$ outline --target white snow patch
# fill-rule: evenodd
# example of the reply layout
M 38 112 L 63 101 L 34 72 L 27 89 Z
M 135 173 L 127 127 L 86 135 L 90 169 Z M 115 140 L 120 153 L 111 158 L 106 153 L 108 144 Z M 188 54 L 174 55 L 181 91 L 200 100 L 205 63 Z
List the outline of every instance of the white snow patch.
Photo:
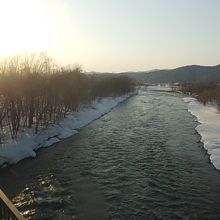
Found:
M 185 97 L 184 100 L 188 105 L 188 109 L 191 114 L 197 117 L 198 121 L 198 122 L 202 123 L 200 124 L 196 127 L 196 129 L 201 136 L 201 140 L 204 144 L 204 147 L 207 151 L 210 156 L 210 159 L 216 169 L 220 170 L 220 114 L 217 109 L 215 105 L 207 104 L 209 105 L 203 105 L 194 98 L 190 97 Z
M 147 90 L 154 91 L 161 91 L 168 92 L 172 91 L 172 88 L 168 85 L 156 85 L 154 86 L 147 86 Z
M 18 134 L 17 138 L 13 140 L 9 140 L 6 144 L 0 144 L 0 166 L 4 166 L 6 164 L 12 164 L 16 163 L 21 160 L 28 157 L 35 157 L 36 155 L 35 150 L 41 147 L 48 147 L 55 143 L 59 142 L 63 139 L 71 136 L 77 133 L 79 129 L 85 126 L 94 120 L 100 117 L 108 112 L 117 105 L 125 100 L 132 95 L 137 94 L 135 93 L 131 93 L 118 97 L 114 98 L 110 97 L 95 101 L 88 107 L 81 108 L 78 112 L 74 112 L 67 115 L 67 117 L 58 124 L 52 125 L 45 129 L 41 130 L 38 134 L 33 134 L 33 129 L 26 129 Z

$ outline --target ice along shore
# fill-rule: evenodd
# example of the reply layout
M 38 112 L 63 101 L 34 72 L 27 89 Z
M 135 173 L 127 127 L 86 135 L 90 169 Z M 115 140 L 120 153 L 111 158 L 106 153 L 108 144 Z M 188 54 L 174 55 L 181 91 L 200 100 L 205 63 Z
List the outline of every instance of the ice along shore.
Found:
M 85 126 L 94 120 L 98 119 L 103 115 L 107 113 L 113 108 L 130 97 L 131 96 L 136 94 L 138 92 L 133 92 L 114 98 L 110 97 L 99 100 L 95 100 L 89 106 L 80 108 L 79 111 L 75 112 L 69 113 L 67 117 L 58 124 L 51 125 L 46 129 L 41 130 L 38 134 L 34 134 L 33 129 L 25 129 L 24 131 L 20 131 L 17 138 L 14 140 L 9 140 L 5 143 L 0 145 L 0 167 L 8 166 L 6 165 L 10 164 L 14 164 L 25 158 L 32 157 L 36 157 L 36 150 L 42 147 L 48 147 L 60 141 L 77 133 L 79 129 Z

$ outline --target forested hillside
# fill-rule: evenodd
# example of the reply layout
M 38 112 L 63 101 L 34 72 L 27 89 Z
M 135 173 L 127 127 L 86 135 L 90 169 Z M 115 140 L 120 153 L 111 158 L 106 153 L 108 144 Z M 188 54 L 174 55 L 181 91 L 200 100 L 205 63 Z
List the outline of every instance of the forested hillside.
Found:
M 125 75 L 134 78 L 137 82 L 142 83 L 169 83 L 180 82 L 180 83 L 187 82 L 191 82 L 206 81 L 208 82 L 216 80 L 220 81 L 220 65 L 214 66 L 205 66 L 191 65 L 193 66 L 188 66 L 180 67 L 175 69 L 167 70 L 158 70 L 150 72 L 131 72 L 121 73 L 121 75 Z

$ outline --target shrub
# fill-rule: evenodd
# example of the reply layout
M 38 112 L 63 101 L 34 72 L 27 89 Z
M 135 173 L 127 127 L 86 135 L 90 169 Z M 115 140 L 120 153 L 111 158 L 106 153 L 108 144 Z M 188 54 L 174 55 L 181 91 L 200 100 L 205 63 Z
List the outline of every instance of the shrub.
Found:
M 83 73 L 79 67 L 71 68 L 58 67 L 52 59 L 44 53 L 39 54 L 31 54 L 23 56 L 17 56 L 11 57 L 1 60 L 0 65 L 0 117 L 1 143 L 6 134 L 10 134 L 11 138 L 15 138 L 20 128 L 33 127 L 36 133 L 40 130 L 38 129 L 46 128 L 49 124 L 58 122 L 65 117 L 67 113 L 78 109 L 82 103 L 87 102 L 99 97 L 112 96 L 117 96 L 132 91 L 134 87 L 134 83 L 131 79 L 122 76 L 118 77 L 90 77 Z

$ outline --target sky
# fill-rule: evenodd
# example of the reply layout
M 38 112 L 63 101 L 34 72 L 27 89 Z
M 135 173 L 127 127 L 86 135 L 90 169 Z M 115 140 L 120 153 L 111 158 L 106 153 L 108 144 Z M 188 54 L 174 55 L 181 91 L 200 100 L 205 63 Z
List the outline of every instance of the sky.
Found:
M 80 65 L 84 71 L 112 72 L 133 71 L 142 71 L 154 69 L 168 69 L 186 65 L 198 64 L 199 65 L 215 65 L 220 64 L 220 0 L 0 0 L 0 26 L 1 30 L 0 39 L 0 56 L 7 56 L 27 52 L 47 51 L 49 55 L 55 58 L 58 63 L 66 65 Z

